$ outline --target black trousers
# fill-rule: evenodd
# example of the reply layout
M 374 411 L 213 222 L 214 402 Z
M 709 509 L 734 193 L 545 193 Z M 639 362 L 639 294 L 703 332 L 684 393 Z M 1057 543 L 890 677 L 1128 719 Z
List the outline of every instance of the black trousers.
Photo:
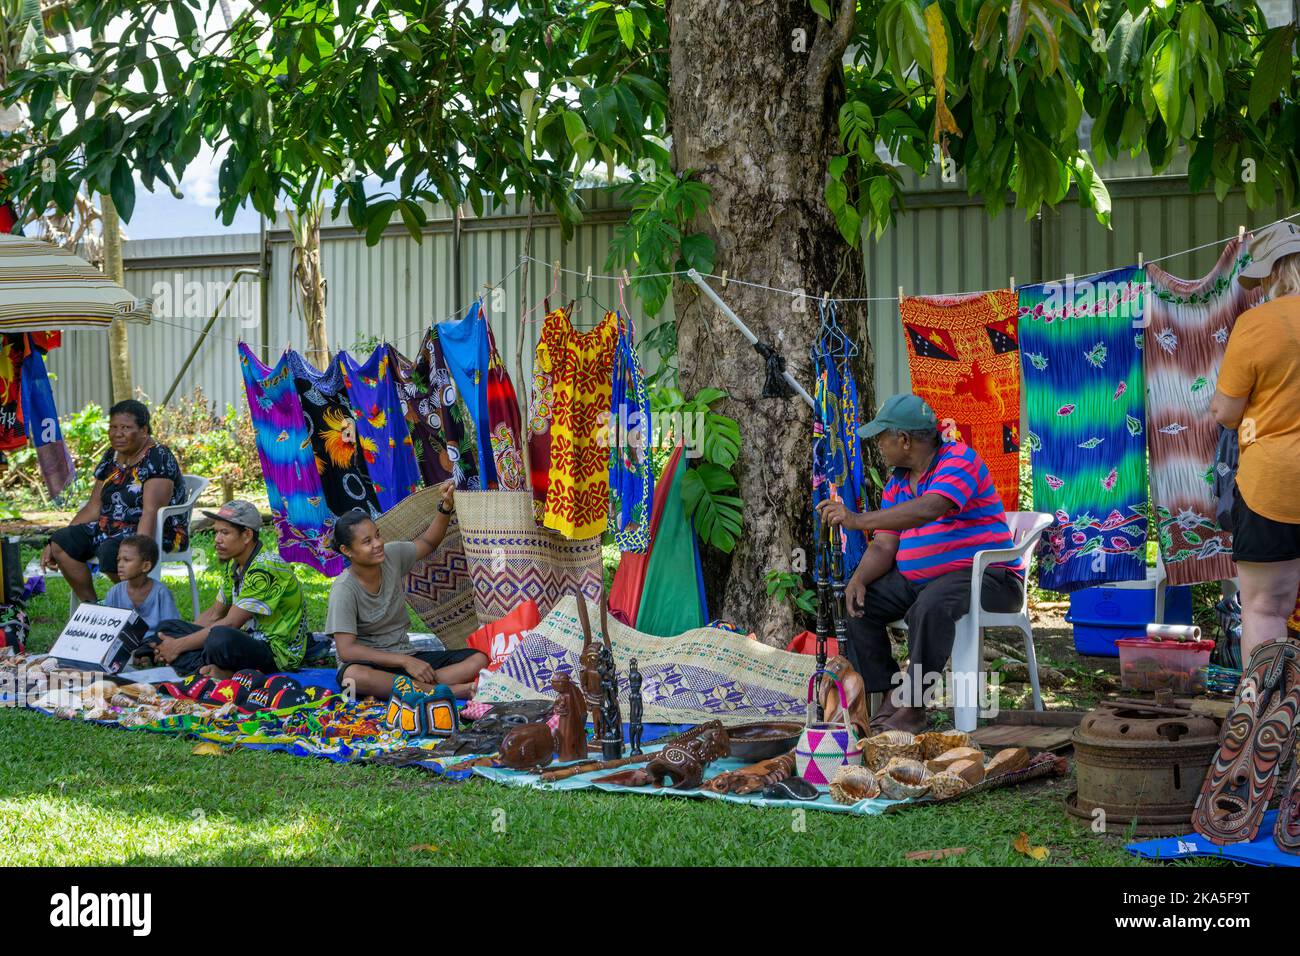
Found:
M 231 672 L 253 668 L 269 675 L 278 670 L 269 645 L 243 630 L 226 626 L 212 627 L 202 648 L 184 652 L 171 665 L 178 674 L 185 675 L 195 673 L 204 665 L 209 664 Z M 171 619 L 158 624 L 157 633 L 173 637 L 184 637 L 202 629 L 190 621 Z
M 908 626 L 909 667 L 903 700 L 913 706 L 921 706 L 921 700 L 913 700 L 913 690 L 926 687 L 925 681 L 942 672 L 953 649 L 957 622 L 969 611 L 971 572 L 967 569 L 943 575 L 918 587 L 894 567 L 866 588 L 862 617 L 848 617 L 849 646 L 842 653 L 862 677 L 867 692 L 890 692 L 898 682 L 899 665 L 893 658 L 886 625 L 903 618 Z M 1017 611 L 1023 598 L 1023 581 L 1004 567 L 985 570 L 981 591 L 983 609 L 995 612 Z

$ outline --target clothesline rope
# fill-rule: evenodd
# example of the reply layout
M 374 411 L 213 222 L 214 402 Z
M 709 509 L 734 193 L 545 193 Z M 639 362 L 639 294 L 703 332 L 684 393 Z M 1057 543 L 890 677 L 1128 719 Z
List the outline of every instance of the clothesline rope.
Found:
M 728 276 L 725 280 L 727 284 L 734 284 L 813 301 L 820 301 L 824 296 L 798 289 L 788 289 Z M 1234 235 L 1154 258 L 1144 259 L 1148 263 L 1161 262 L 1223 244 L 1237 237 Z M 1076 283 L 1112 270 L 1103 269 L 1085 274 L 1072 274 L 1039 283 L 1017 284 L 1016 290 L 1034 285 L 1072 281 Z M 615 281 L 624 281 L 624 275 L 610 275 L 576 270 L 560 267 L 559 272 L 584 279 Z M 876 296 L 872 297 L 857 297 L 831 298 L 838 303 L 867 302 L 899 302 L 898 296 Z M 999 289 L 966 290 L 960 292 L 928 293 L 928 297 L 971 295 L 1000 291 L 1006 286 Z M 689 278 L 688 270 L 645 274 L 631 278 L 658 278 L 662 277 Z M 1295 213 L 1249 231 L 1257 232 L 1265 228 L 1300 217 L 1300 213 Z M 553 264 L 531 256 L 521 256 L 521 263 L 527 260 L 553 269 Z M 710 273 L 700 273 L 703 278 L 722 280 L 722 276 Z

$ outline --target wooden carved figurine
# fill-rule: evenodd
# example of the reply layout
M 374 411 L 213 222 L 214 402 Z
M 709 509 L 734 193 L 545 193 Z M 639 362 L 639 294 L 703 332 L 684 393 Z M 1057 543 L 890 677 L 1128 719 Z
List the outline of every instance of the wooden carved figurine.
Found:
M 600 646 L 592 640 L 592 636 L 585 595 L 580 591 L 575 594 L 578 605 L 578 614 L 583 633 L 583 647 L 580 657 L 580 670 L 579 677 L 581 688 L 594 730 L 594 737 L 599 740 L 603 737 L 601 719 L 601 692 L 599 668 L 599 660 Z
M 698 788 L 701 784 L 704 770 L 711 761 L 730 755 L 730 740 L 720 721 L 714 720 L 701 724 L 681 735 L 652 758 L 646 769 L 656 785 L 663 786 L 665 780 L 672 780 L 672 788 L 682 790 Z
M 585 759 L 587 755 L 587 740 L 585 726 L 587 709 L 585 700 L 581 691 L 573 682 L 567 672 L 559 672 L 552 678 L 552 688 L 557 694 L 553 712 L 560 720 L 555 733 L 555 747 L 560 763 Z
M 622 723 L 618 699 L 617 674 L 612 652 L 607 646 L 601 646 L 600 651 L 599 670 L 601 677 L 602 700 L 601 705 L 601 724 L 604 732 L 601 737 L 602 755 L 605 760 L 614 760 L 623 756 L 623 746 Z
M 629 665 L 628 677 L 629 717 L 629 743 L 632 754 L 637 755 L 643 753 L 641 746 L 643 731 L 643 702 L 641 689 L 643 680 L 636 658 L 631 658 Z

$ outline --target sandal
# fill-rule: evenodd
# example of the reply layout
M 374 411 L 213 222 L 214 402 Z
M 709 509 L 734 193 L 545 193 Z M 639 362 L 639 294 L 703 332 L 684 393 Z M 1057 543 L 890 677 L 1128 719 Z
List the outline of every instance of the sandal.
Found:
M 1267 642 L 1254 651 L 1240 685 L 1236 702 L 1223 725 L 1217 753 L 1195 805 L 1192 820 L 1194 830 L 1219 846 L 1254 840 L 1276 785 L 1277 771 L 1291 754 L 1300 706 L 1300 648 L 1285 640 Z

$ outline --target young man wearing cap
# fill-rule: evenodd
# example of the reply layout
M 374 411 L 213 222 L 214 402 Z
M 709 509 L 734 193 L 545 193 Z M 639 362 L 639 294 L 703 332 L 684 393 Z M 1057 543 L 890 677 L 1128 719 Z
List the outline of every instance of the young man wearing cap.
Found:
M 872 729 L 897 729 L 916 732 L 926 729 L 925 694 L 941 676 L 955 641 L 956 623 L 969 609 L 972 559 L 977 551 L 1014 546 L 1003 507 L 984 461 L 963 442 L 943 442 L 935 413 L 923 399 L 904 393 L 886 400 L 875 419 L 857 429 L 860 438 L 874 438 L 886 464 L 892 469 L 879 512 L 853 513 L 841 501 L 829 500 L 818 505 L 822 520 L 870 533 L 871 543 L 847 585 L 849 644 L 844 653 L 862 677 L 867 691 L 885 693 L 884 704 L 872 721 Z M 1019 607 L 1023 596 L 1023 562 L 993 564 L 986 570 L 982 584 L 983 603 L 989 611 L 1010 611 Z M 909 625 L 909 669 L 902 675 L 892 656 L 886 625 L 901 618 Z
M 202 512 L 213 521 L 215 551 L 221 560 L 219 593 L 213 604 L 192 623 L 180 620 L 163 621 L 158 627 L 159 643 L 155 655 L 183 675 L 195 672 L 225 680 L 238 670 L 253 669 L 267 673 L 297 670 L 301 665 L 309 639 L 303 591 L 291 567 L 275 553 L 263 550 L 258 536 L 263 520 L 253 503 L 237 500 L 226 503 L 216 512 Z

